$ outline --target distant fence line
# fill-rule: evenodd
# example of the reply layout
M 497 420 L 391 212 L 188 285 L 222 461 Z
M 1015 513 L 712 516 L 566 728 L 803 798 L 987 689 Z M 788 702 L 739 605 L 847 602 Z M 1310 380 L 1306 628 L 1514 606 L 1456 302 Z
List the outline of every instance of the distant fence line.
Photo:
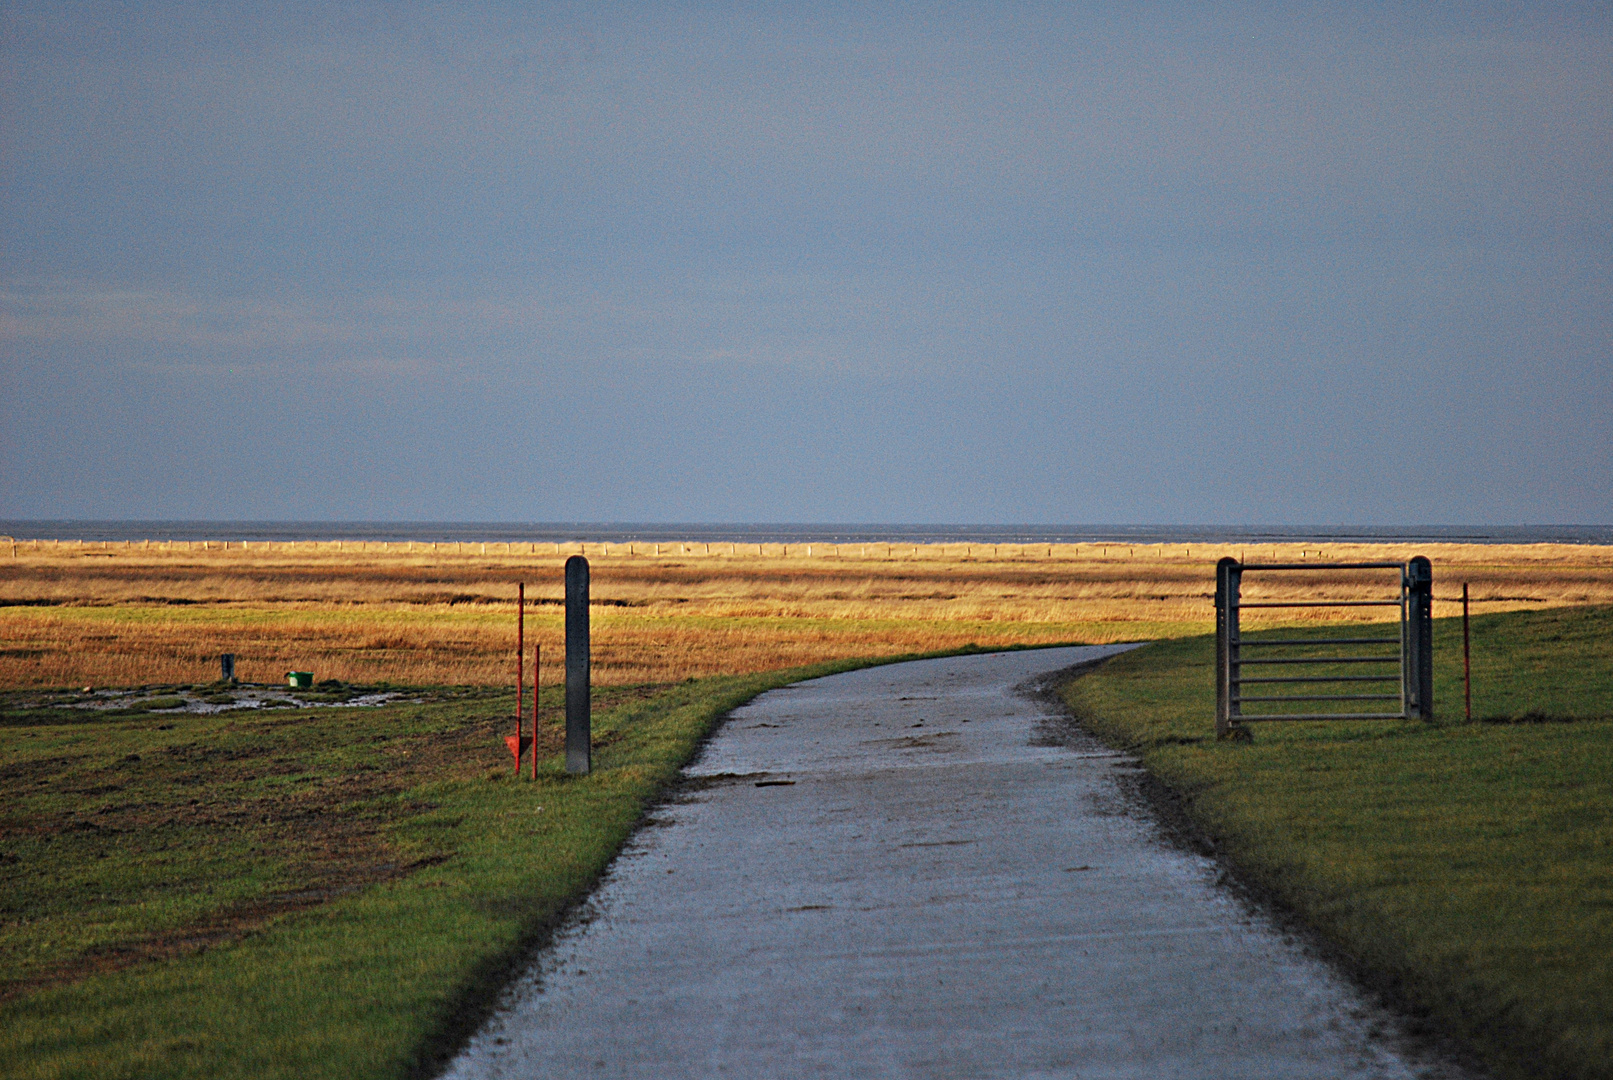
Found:
M 997 559 L 1001 560 L 1161 557 L 1191 559 L 1196 547 L 1202 559 L 1212 559 L 1231 550 L 1242 554 L 1256 549 L 1246 546 L 1179 544 L 922 542 L 918 543 L 862 542 L 767 543 L 680 541 L 529 541 L 235 540 L 191 540 L 157 539 L 94 540 L 0 537 L 0 544 L 10 542 L 14 558 L 20 550 L 92 556 L 127 551 L 158 552 L 203 551 L 309 552 L 526 557 L 561 557 L 576 554 L 606 558 L 726 557 L 737 558 L 870 558 L 886 560 L 938 558 Z M 1321 547 L 1302 549 L 1300 557 L 1322 557 Z
M 558 557 L 579 554 L 601 557 L 681 557 L 876 558 L 887 559 L 962 556 L 966 558 L 1052 558 L 1065 554 L 1105 557 L 1135 557 L 1136 552 L 1166 554 L 1180 547 L 1184 557 L 1191 557 L 1191 545 L 1152 545 L 940 542 L 908 544 L 894 543 L 789 543 L 606 541 L 523 541 L 235 540 L 149 540 L 14 539 L 0 536 L 0 543 L 11 542 L 13 555 L 22 550 L 92 555 L 120 551 L 237 551 L 422 554 Z

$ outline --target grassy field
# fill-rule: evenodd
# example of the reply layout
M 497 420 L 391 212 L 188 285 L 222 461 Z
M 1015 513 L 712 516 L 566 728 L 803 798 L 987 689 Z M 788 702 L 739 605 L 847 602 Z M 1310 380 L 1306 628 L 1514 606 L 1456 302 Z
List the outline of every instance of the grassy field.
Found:
M 0 557 L 0 1067 L 4 1076 L 420 1076 L 484 1006 L 489 988 L 588 888 L 716 716 L 767 687 L 862 661 L 965 647 L 1171 639 L 1112 665 L 1076 702 L 1113 738 L 1134 742 L 1251 874 L 1457 1031 L 1516 1030 L 1550 1062 L 1581 1061 L 1606 1029 L 1562 1018 L 1570 1007 L 1606 1019 L 1606 1002 L 1562 982 L 1523 983 L 1536 998 L 1503 998 L 1467 968 L 1491 970 L 1438 935 L 1477 916 L 1446 896 L 1448 879 L 1423 875 L 1418 861 L 1449 862 L 1472 895 L 1494 901 L 1466 940 L 1480 941 L 1528 900 L 1606 953 L 1607 878 L 1584 869 L 1583 846 L 1606 830 L 1606 720 L 1587 719 L 1587 702 L 1608 701 L 1606 610 L 1560 606 L 1613 603 L 1613 549 L 1539 546 L 1308 547 L 777 547 L 592 546 L 598 771 L 583 780 L 564 776 L 557 763 L 561 564 L 575 549 L 302 544 L 213 547 L 23 543 Z M 1476 705 L 1484 714 L 1574 716 L 1574 723 L 1261 728 L 1252 748 L 1207 742 L 1212 578 L 1216 558 L 1401 559 L 1420 552 L 1435 559 L 1437 613 L 1449 613 L 1467 580 L 1479 610 Z M 513 704 L 514 582 L 528 583 L 527 639 L 544 643 L 547 762 L 537 782 L 512 782 L 502 742 Z M 175 706 L 271 691 L 293 667 L 326 680 L 295 709 L 284 689 L 261 709 L 202 714 Z M 1568 938 L 1495 947 L 1561 972 Z M 1442 623 L 1438 675 L 1443 722 L 1456 697 L 1451 637 Z M 1327 799 L 1298 807 L 1265 796 L 1282 775 Z M 1318 582 L 1296 574 L 1275 585 L 1250 581 L 1249 598 L 1298 595 Z M 250 688 L 213 686 L 219 652 L 235 652 Z M 1389 818 L 1334 819 L 1368 791 Z M 1388 838 L 1389 855 L 1358 855 L 1362 829 Z M 350 707 L 383 684 L 398 697 L 378 708 Z M 1566 915 L 1551 907 L 1571 887 L 1585 904 Z
M 1510 1076 L 1584 1078 L 1613 1075 L 1613 607 L 1601 606 L 1479 616 L 1473 623 L 1474 723 L 1463 722 L 1459 619 L 1436 622 L 1436 722 L 1256 723 L 1253 744 L 1214 741 L 1213 637 L 1183 638 L 1130 653 L 1065 690 L 1073 710 L 1112 742 L 1134 747 L 1243 878 L 1314 925 L 1358 971 L 1445 1030 L 1459 1034 Z
M 658 545 L 456 545 L 253 544 L 247 547 L 22 542 L 11 556 L 0 548 L 0 687 L 121 686 L 213 680 L 220 652 L 237 653 L 242 678 L 268 683 L 292 668 L 350 682 L 420 685 L 501 685 L 513 682 L 515 582 L 527 582 L 529 639 L 544 643 L 546 682 L 559 679 L 563 559 L 585 548 L 593 572 L 595 683 L 633 685 L 773 670 L 851 656 L 874 656 L 981 645 L 1140 640 L 1203 632 L 1211 626 L 1214 563 L 1221 555 L 1280 560 L 1432 557 L 1436 569 L 1436 613 L 1446 613 L 1468 580 L 1480 612 L 1613 602 L 1613 549 L 1586 546 L 1374 545 L 1243 547 L 1077 545 L 769 546 Z M 1297 577 L 1278 584 L 1272 595 L 1304 590 L 1312 583 Z
M 497 740 L 514 695 L 477 688 L 411 692 L 409 700 L 375 708 L 254 709 L 205 715 L 131 709 L 112 717 L 58 706 L 0 710 L 0 971 L 0 1076 L 37 1078 L 96 1077 L 403 1077 L 421 1075 L 477 1020 L 504 976 L 588 889 L 718 716 L 767 688 L 854 664 L 599 692 L 594 772 L 583 778 L 563 773 L 558 690 L 544 696 L 547 757 L 536 781 L 512 778 L 509 757 Z

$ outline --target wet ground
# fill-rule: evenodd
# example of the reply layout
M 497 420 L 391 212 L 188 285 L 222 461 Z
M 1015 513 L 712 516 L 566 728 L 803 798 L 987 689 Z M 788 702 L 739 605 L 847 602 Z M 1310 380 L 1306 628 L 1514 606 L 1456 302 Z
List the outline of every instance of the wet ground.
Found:
M 19 712 L 53 709 L 72 709 L 123 716 L 177 714 L 209 714 L 243 709 L 377 707 L 415 696 L 402 691 L 360 687 L 332 681 L 307 689 L 276 685 L 235 683 L 155 685 L 133 688 L 84 688 L 78 691 L 16 691 L 0 693 L 0 711 Z
M 1121 779 L 1136 762 L 1078 734 L 1047 738 L 1050 705 L 1022 689 L 1049 674 L 1115 651 L 1114 646 L 975 655 L 868 669 L 775 690 L 735 713 L 692 770 L 691 794 L 638 834 L 594 898 L 508 993 L 502 1008 L 449 1067 L 449 1077 L 1399 1077 L 1467 1075 L 1403 1033 L 1397 1018 L 1367 1000 L 1309 949 L 1220 885 L 1215 863 L 1170 844 Z

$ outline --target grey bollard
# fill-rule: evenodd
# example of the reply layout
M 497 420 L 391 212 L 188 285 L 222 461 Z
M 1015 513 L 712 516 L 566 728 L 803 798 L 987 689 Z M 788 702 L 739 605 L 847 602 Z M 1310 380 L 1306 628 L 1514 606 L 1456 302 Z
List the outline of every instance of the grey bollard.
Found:
M 1431 562 L 1425 557 L 1417 556 L 1407 564 L 1407 642 L 1409 677 L 1409 704 L 1414 715 L 1425 720 L 1433 719 L 1432 574 Z
M 220 654 L 221 676 L 221 681 L 226 682 L 233 682 L 235 679 L 235 654 Z
M 1231 736 L 1230 630 L 1232 576 L 1238 562 L 1230 557 L 1224 557 L 1217 564 L 1214 600 L 1216 612 L 1216 646 L 1215 669 L 1216 699 L 1215 728 L 1218 740 Z
M 569 773 L 587 774 L 591 767 L 590 628 L 589 619 L 589 564 L 582 555 L 569 557 L 565 565 L 565 656 L 566 746 L 566 768 Z

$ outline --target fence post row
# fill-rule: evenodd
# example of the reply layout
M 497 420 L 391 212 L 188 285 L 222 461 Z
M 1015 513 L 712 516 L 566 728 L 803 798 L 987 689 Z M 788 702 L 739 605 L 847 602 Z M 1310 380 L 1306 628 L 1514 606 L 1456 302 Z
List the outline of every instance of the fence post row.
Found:
M 1245 721 L 1432 718 L 1432 567 L 1427 557 L 1417 556 L 1408 562 L 1245 564 L 1229 557 L 1218 561 L 1215 594 L 1216 616 L 1216 732 L 1219 739 L 1233 735 Z M 1399 593 L 1393 598 L 1362 600 L 1243 601 L 1241 594 L 1243 574 L 1254 572 L 1398 569 Z M 1239 621 L 1242 608 L 1336 608 L 1377 606 L 1398 608 L 1400 623 L 1398 637 L 1375 636 L 1366 631 L 1314 637 L 1244 637 Z M 1372 701 L 1397 702 L 1397 712 L 1317 712 L 1314 705 L 1292 712 L 1262 711 L 1272 708 L 1292 708 L 1297 703 L 1334 703 Z M 1365 689 L 1400 682 L 1398 692 L 1312 693 L 1315 684 L 1344 684 L 1347 689 Z M 1315 648 L 1397 645 L 1394 653 L 1316 653 Z M 1305 693 L 1267 693 L 1294 685 Z M 1329 669 L 1319 674 L 1299 674 L 1308 667 Z M 1399 666 L 1397 675 L 1383 673 L 1391 663 Z M 1246 712 L 1244 705 L 1258 703 L 1257 712 Z M 1340 669 L 1366 674 L 1337 674 Z

